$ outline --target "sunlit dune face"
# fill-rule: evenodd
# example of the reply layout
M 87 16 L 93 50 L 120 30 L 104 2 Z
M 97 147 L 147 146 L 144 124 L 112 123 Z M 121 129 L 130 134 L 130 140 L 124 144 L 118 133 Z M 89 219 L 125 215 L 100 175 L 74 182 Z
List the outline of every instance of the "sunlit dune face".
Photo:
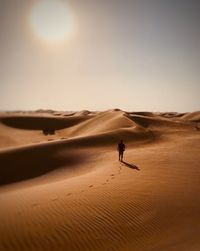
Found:
M 69 37 L 73 29 L 72 18 L 70 11 L 66 4 L 65 4 L 58 0 L 40 0 L 33 6 L 31 14 L 31 22 L 32 28 L 35 34 L 41 38 L 46 40 L 47 41 L 51 42 L 55 42 L 64 40 Z

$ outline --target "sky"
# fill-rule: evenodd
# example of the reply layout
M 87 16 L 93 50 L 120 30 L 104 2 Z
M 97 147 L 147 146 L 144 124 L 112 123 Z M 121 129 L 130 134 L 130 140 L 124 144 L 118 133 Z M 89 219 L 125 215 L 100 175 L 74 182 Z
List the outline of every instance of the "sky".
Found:
M 0 0 L 0 110 L 25 110 L 48 109 L 68 111 L 73 111 L 86 109 L 91 110 L 105 110 L 115 108 L 119 108 L 126 111 L 164 111 L 189 112 L 200 110 L 200 83 L 199 79 L 200 65 L 200 0 L 86 0 Z M 56 2 L 63 5 L 63 12 L 67 13 L 68 21 L 59 25 L 53 17 L 54 13 L 49 6 L 39 11 L 36 7 L 45 2 Z M 51 39 L 57 36 L 56 32 L 67 27 L 71 30 L 66 32 L 65 37 L 56 42 Z M 44 29 L 49 29 L 47 34 L 51 36 L 49 40 L 41 36 L 48 31 Z M 43 22 L 46 17 L 51 26 L 46 27 Z

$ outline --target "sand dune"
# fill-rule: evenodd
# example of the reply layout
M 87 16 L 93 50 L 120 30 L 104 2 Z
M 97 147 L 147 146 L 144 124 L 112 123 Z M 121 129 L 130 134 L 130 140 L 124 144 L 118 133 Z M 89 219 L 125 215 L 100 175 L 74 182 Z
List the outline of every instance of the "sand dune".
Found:
M 185 114 L 182 118 L 182 119 L 196 122 L 200 122 L 200 112 L 196 111 L 198 112 L 189 113 Z
M 186 130 L 194 128 L 194 124 L 191 123 L 187 121 L 176 120 L 167 118 L 149 117 L 144 116 L 140 115 L 129 115 L 129 118 L 142 127 L 147 128 L 149 128 L 154 131 L 158 130 L 161 131 L 165 128 L 166 131 L 177 129 L 186 129 Z
M 87 116 L 76 116 L 64 117 L 60 118 L 58 115 L 58 117 L 46 116 L 27 116 L 21 116 L 17 115 L 19 116 L 10 116 L 6 117 L 6 116 L 1 118 L 1 123 L 10 127 L 22 129 L 37 130 L 41 130 L 46 128 L 50 128 L 55 130 L 59 130 L 65 128 L 75 125 L 83 121 L 88 119 Z
M 200 112 L 185 114 L 171 113 L 125 112 L 117 109 L 100 112 L 83 111 L 79 112 L 62 112 L 44 111 L 22 113 L 0 113 L 0 168 L 1 172 L 0 181 L 0 251 L 27 250 L 76 250 L 157 251 L 175 251 L 179 250 L 196 251 L 200 250 L 199 232 L 200 228 L 200 200 L 199 195 L 200 165 L 200 133 L 195 126 L 200 117 Z M 127 148 L 125 154 L 124 164 L 118 161 L 116 146 L 120 139 L 124 139 Z M 44 135 L 43 130 L 47 128 L 55 130 L 55 135 Z

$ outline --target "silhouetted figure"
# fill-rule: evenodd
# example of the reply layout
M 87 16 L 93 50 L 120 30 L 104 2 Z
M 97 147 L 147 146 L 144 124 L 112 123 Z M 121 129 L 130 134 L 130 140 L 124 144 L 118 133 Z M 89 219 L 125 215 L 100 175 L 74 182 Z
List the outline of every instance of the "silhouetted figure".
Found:
M 122 139 L 118 145 L 119 159 L 119 161 L 123 161 L 123 156 L 125 149 L 125 143 L 124 145 L 123 141 Z

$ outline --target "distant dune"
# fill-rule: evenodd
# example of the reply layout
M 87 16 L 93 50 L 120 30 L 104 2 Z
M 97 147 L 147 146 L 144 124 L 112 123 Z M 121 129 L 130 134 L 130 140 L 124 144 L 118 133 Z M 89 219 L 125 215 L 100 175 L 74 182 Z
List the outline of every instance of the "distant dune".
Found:
M 101 112 L 93 112 L 85 110 L 78 112 L 57 112 L 50 110 L 40 110 L 33 112 L 0 112 L 0 251 L 43 250 L 65 250 L 134 251 L 196 251 L 200 250 L 199 234 L 200 230 L 200 188 L 199 184 L 200 176 L 200 112 L 186 113 L 167 112 L 163 113 L 139 112 L 126 112 L 119 109 L 114 109 Z M 118 162 L 117 144 L 122 138 L 126 146 L 124 162 Z

